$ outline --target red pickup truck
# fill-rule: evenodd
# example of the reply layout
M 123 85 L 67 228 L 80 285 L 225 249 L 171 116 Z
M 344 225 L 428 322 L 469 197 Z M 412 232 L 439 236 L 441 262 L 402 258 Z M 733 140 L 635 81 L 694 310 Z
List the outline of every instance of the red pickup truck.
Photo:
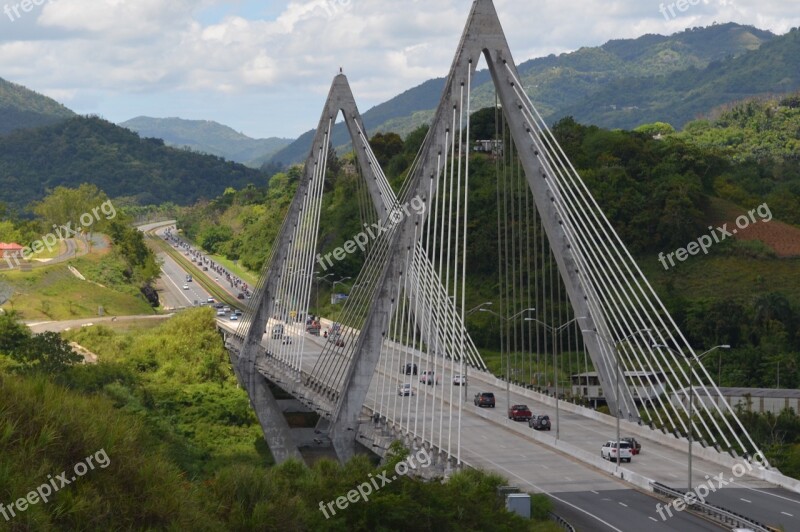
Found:
M 528 406 L 523 404 L 518 404 L 510 407 L 508 411 L 508 418 L 517 421 L 527 421 L 531 419 L 532 413 Z

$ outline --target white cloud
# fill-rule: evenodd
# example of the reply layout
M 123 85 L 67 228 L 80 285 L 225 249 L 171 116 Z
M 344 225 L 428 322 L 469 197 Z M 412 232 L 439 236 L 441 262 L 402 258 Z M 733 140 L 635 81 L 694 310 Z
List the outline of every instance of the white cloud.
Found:
M 384 0 L 280 0 L 267 7 L 273 15 L 261 18 L 252 13 L 264 12 L 263 1 L 245 0 L 52 0 L 11 22 L 7 17 L 0 22 L 0 76 L 53 96 L 79 112 L 99 113 L 117 121 L 141 114 L 183 116 L 218 120 L 252 135 L 294 135 L 314 126 L 329 84 L 341 65 L 346 70 L 363 110 L 428 79 L 446 74 L 470 7 L 471 0 L 392 1 Z M 787 9 L 785 0 L 704 0 L 673 17 L 665 17 L 658 8 L 673 1 L 641 0 L 495 0 L 517 61 L 599 44 L 613 38 L 631 38 L 647 33 L 668 34 L 691 27 L 732 20 L 781 33 L 800 24 L 800 15 Z M 293 115 L 285 104 L 290 100 L 295 107 Z

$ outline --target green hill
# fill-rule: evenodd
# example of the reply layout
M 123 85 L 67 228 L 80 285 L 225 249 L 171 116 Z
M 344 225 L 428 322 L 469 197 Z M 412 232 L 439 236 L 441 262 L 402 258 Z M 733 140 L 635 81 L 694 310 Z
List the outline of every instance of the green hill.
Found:
M 48 125 L 75 116 L 73 112 L 54 100 L 39 94 L 24 87 L 10 82 L 0 78 L 0 136 L 18 129 L 33 128 Z
M 180 148 L 188 148 L 196 152 L 219 156 L 234 162 L 242 163 L 255 168 L 259 167 L 278 151 L 291 143 L 293 139 L 274 138 L 264 139 L 254 139 L 216 122 L 204 120 L 188 120 L 177 118 L 153 118 L 141 116 L 118 124 L 135 132 L 141 136 L 163 139 L 167 145 Z
M 32 130 L 20 130 L 0 138 L 0 187 L 3 191 L 3 202 L 18 209 L 45 196 L 47 191 L 58 186 L 76 187 L 82 183 L 90 183 L 98 186 L 112 198 L 129 197 L 141 204 L 158 204 L 168 202 L 184 205 L 193 203 L 202 198 L 212 198 L 223 193 L 227 187 L 241 188 L 250 183 L 262 186 L 266 184 L 266 177 L 258 171 L 217 157 L 166 147 L 161 139 L 143 139 L 133 132 L 96 117 L 75 117 L 55 124 Z
M 800 88 L 794 61 L 799 54 L 792 34 L 780 37 L 753 27 L 730 23 L 701 28 L 693 28 L 670 36 L 646 35 L 636 39 L 612 40 L 599 47 L 585 47 L 574 52 L 523 61 L 519 66 L 520 75 L 530 97 L 546 120 L 553 121 L 572 115 L 576 120 L 609 128 L 632 128 L 646 122 L 667 121 L 678 127 L 720 104 L 769 91 L 784 93 Z M 364 122 L 370 133 L 391 131 L 404 135 L 430 120 L 441 96 L 445 78 L 438 78 L 424 83 L 364 113 Z M 304 161 L 314 133 L 309 131 L 288 147 L 275 154 L 271 161 L 287 164 Z M 473 109 L 494 105 L 494 91 L 487 70 L 478 72 L 473 82 Z M 769 60 L 764 66 L 773 70 L 759 81 L 741 82 L 752 71 L 751 64 Z M 333 145 L 341 146 L 350 143 L 343 125 L 334 128 Z M 694 76 L 700 76 L 709 81 L 696 92 L 686 88 Z M 761 47 L 776 41 L 763 55 L 758 55 Z M 683 102 L 687 93 L 692 94 L 689 102 Z M 721 64 L 727 65 L 724 73 L 718 69 Z

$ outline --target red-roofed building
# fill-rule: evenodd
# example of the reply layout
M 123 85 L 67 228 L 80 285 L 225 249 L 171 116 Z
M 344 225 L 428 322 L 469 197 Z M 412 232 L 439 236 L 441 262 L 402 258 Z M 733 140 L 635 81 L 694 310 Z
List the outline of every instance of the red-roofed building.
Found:
M 0 242 L 0 258 L 22 258 L 22 252 L 24 247 L 18 244 L 14 243 L 4 243 Z

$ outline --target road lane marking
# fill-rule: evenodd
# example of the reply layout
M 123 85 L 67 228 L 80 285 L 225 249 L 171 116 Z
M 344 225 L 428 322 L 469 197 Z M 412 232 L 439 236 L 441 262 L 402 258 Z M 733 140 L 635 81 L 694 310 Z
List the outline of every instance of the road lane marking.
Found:
M 752 503 L 752 501 L 742 498 L 739 499 L 741 500 L 748 503 Z
M 659 522 L 656 519 L 650 516 L 648 516 L 649 519 L 655 522 Z
M 627 508 L 628 506 L 628 505 L 622 502 L 618 502 L 618 504 L 622 506 Z
M 783 512 L 780 512 L 784 515 L 791 517 L 794 517 L 793 514 L 790 514 L 786 512 L 781 511 Z
M 598 492 L 594 490 L 590 490 L 590 492 L 592 492 L 594 494 L 599 495 L 599 492 Z

